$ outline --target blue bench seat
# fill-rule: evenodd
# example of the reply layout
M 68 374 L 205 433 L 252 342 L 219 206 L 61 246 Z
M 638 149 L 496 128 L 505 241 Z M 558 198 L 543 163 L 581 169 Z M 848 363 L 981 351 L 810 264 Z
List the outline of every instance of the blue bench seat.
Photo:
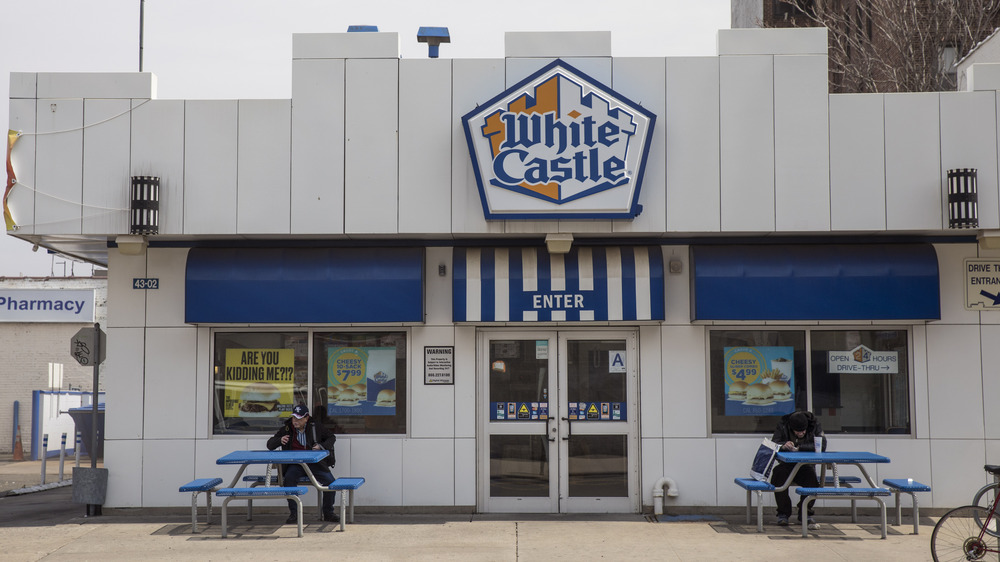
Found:
M 913 527 L 915 535 L 919 533 L 919 510 L 918 501 L 916 495 L 917 492 L 931 492 L 931 486 L 909 479 L 887 479 L 882 480 L 884 485 L 893 491 L 895 497 L 896 525 L 901 525 L 902 517 L 902 508 L 900 502 L 900 493 L 908 493 L 912 499 L 912 503 Z
M 888 488 L 862 488 L 840 487 L 800 487 L 796 489 L 796 493 L 805 497 L 814 497 L 828 499 L 848 499 L 853 501 L 857 499 L 872 499 L 880 504 L 882 539 L 886 539 L 886 514 L 885 503 L 881 498 L 892 494 Z M 808 534 L 807 518 L 803 518 L 802 523 L 802 536 L 807 538 Z
M 197 495 L 201 493 L 206 493 L 206 526 L 210 524 L 212 512 L 212 492 L 218 488 L 224 481 L 220 478 L 199 478 L 179 487 L 179 492 L 192 492 L 192 533 L 197 533 Z
M 279 486 L 279 476 L 272 475 L 269 482 L 266 482 L 266 475 L 245 475 L 241 481 L 248 482 L 250 487 L 267 486 Z M 251 498 L 247 505 L 247 514 L 246 518 L 248 521 L 252 520 L 253 512 L 253 503 Z M 319 515 L 322 516 L 322 495 L 317 494 L 317 507 Z M 308 476 L 303 476 L 298 479 L 297 484 L 312 484 Z
M 361 477 L 344 477 L 337 478 L 327 487 L 332 491 L 341 491 L 340 514 L 340 530 L 344 531 L 348 516 L 347 505 L 351 505 L 349 515 L 351 523 L 354 523 L 354 508 L 355 504 L 354 493 L 364 485 L 365 479 Z
M 763 513 L 763 492 L 772 492 L 776 489 L 774 485 L 765 481 L 759 481 L 753 478 L 734 478 L 735 483 L 746 490 L 746 499 L 747 497 L 746 510 L 747 524 L 751 524 L 752 494 L 757 495 L 757 532 L 763 532 L 763 525 L 762 521 Z
M 222 505 L 222 538 L 227 538 L 227 507 L 230 500 L 241 499 L 251 500 L 255 498 L 283 498 L 293 500 L 297 505 L 297 515 L 298 537 L 303 537 L 303 518 L 301 496 L 308 493 L 309 488 L 304 486 L 289 487 L 285 486 L 282 487 L 257 487 L 235 488 L 222 488 L 215 491 L 217 496 L 226 498 Z

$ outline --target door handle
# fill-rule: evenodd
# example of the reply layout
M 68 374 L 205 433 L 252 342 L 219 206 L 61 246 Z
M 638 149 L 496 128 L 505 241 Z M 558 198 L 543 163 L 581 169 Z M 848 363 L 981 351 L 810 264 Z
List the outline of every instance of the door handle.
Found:
M 549 423 L 554 420 L 552 417 L 547 417 L 546 422 L 546 432 L 548 441 L 552 442 L 556 441 L 555 436 L 558 430 L 558 427 L 550 427 Z
M 567 430 L 566 434 L 567 435 L 562 438 L 564 441 L 568 441 L 572 436 L 572 427 L 571 422 L 568 417 L 563 417 L 562 420 L 566 422 Z

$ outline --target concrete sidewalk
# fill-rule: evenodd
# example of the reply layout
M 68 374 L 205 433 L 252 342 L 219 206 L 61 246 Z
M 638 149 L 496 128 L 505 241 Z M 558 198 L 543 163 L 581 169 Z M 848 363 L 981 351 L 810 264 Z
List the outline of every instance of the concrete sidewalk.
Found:
M 765 533 L 758 534 L 754 525 L 746 525 L 743 512 L 700 520 L 693 517 L 663 517 L 664 521 L 638 515 L 428 515 L 367 513 L 360 507 L 355 522 L 340 533 L 338 524 L 321 522 L 307 512 L 304 538 L 296 538 L 296 526 L 283 524 L 287 513 L 279 508 L 255 509 L 254 522 L 245 521 L 243 505 L 232 502 L 230 537 L 222 540 L 218 504 L 210 526 L 199 525 L 199 533 L 191 534 L 190 510 L 105 510 L 105 516 L 85 517 L 85 506 L 72 503 L 72 489 L 68 487 L 0 498 L 0 558 L 6 561 L 113 560 L 280 560 L 345 558 L 351 560 L 460 560 L 513 561 L 628 559 L 689 561 L 698 560 L 920 561 L 930 559 L 929 542 L 935 519 L 924 517 L 919 535 L 912 535 L 912 524 L 890 527 L 888 539 L 881 541 L 876 517 L 864 516 L 860 524 L 851 524 L 848 517 L 819 518 L 823 526 L 803 540 L 797 527 L 765 526 Z

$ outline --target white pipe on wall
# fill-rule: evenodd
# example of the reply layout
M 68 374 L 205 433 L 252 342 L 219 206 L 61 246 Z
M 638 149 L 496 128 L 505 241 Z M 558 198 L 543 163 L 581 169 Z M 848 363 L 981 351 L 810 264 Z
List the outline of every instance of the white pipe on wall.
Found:
M 666 495 L 670 497 L 675 497 L 679 495 L 676 484 L 673 479 L 663 476 L 654 485 L 652 493 L 654 501 L 654 515 L 663 515 L 663 507 L 664 487 L 666 487 Z

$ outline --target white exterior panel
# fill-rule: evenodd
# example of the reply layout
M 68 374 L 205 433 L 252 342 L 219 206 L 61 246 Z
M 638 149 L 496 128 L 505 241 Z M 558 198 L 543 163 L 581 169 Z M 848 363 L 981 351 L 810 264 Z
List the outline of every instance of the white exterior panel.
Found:
M 184 188 L 184 102 L 179 100 L 161 101 L 133 101 L 131 157 L 131 175 L 160 177 L 159 206 L 159 234 L 179 234 L 183 232 Z
M 36 171 L 34 188 L 36 205 L 34 223 L 36 230 L 54 234 L 80 234 L 82 223 L 83 100 L 46 100 L 47 103 L 39 103 L 36 109 Z
M 452 439 L 407 439 L 402 442 L 403 465 L 407 467 L 402 473 L 402 505 L 455 506 L 455 485 L 454 463 L 455 449 Z
M 35 133 L 36 112 L 36 101 L 32 99 L 11 99 L 9 106 L 9 129 L 23 132 L 18 138 L 11 152 L 10 158 L 17 182 L 21 185 L 15 185 L 7 196 L 7 204 L 15 223 L 22 234 L 32 234 L 35 230 L 35 151 L 37 135 L 24 133 Z
M 997 97 L 995 91 L 946 93 L 940 94 L 941 114 L 941 169 L 940 184 L 944 208 L 942 228 L 948 228 L 947 183 L 947 170 L 957 168 L 977 168 L 978 214 L 980 228 L 1000 229 L 1000 203 L 998 199 L 997 140 Z
M 130 201 L 130 188 L 129 157 L 130 135 L 129 100 L 92 99 L 84 101 L 83 211 L 83 234 L 107 234 L 128 233 L 130 225 L 129 209 Z
M 133 289 L 133 292 L 146 293 L 146 326 L 169 327 L 179 326 L 188 327 L 185 323 L 185 308 L 176 304 L 184 302 L 185 292 L 185 279 L 188 248 L 150 248 L 146 251 L 151 254 L 146 277 L 159 279 L 158 289 L 145 290 Z
M 828 105 L 828 85 L 827 54 L 803 56 L 774 56 L 774 171 L 775 231 L 817 231 L 826 232 L 830 230 L 830 213 Z
M 910 93 L 885 95 L 885 149 L 887 230 L 940 229 L 942 224 L 941 168 L 940 159 L 939 95 L 934 93 Z
M 720 94 L 719 59 L 714 57 L 673 57 L 666 59 L 666 107 L 662 119 L 658 120 L 657 127 L 666 132 L 666 230 L 672 232 L 720 232 L 721 209 L 720 174 Z
M 352 234 L 398 233 L 399 192 L 398 187 L 398 143 L 399 61 L 391 59 L 369 59 L 365 60 L 348 60 L 346 66 L 346 102 L 349 109 L 345 122 L 345 232 Z
M 773 231 L 775 227 L 775 200 L 774 183 L 775 173 L 773 56 L 722 56 L 720 60 L 721 198 L 721 231 Z
M 974 325 L 932 325 L 927 327 L 928 337 L 928 408 L 930 419 L 930 436 L 934 439 L 961 439 L 980 440 L 984 438 L 984 404 L 982 400 L 969 398 L 982 396 L 980 328 Z
M 481 59 L 455 59 L 453 63 L 453 121 L 456 125 L 452 127 L 452 232 L 456 235 L 503 232 L 503 221 L 486 221 L 464 131 L 460 125 L 462 116 L 501 92 L 505 89 L 505 66 L 503 60 Z
M 885 144 L 884 133 L 883 94 L 843 94 L 829 96 L 830 158 L 830 187 L 831 229 L 836 230 L 886 230 Z
M 295 60 L 292 64 L 291 230 L 293 234 L 340 234 L 344 232 L 344 140 L 345 110 L 344 91 L 345 61 L 341 59 L 324 60 Z
M 185 156 L 184 233 L 189 234 L 234 234 L 237 230 L 237 156 L 238 102 L 234 100 L 211 100 L 207 101 L 187 101 L 185 105 Z
M 196 433 L 195 422 L 197 418 L 195 410 L 196 402 L 192 398 L 196 393 L 196 328 L 188 326 L 172 328 L 147 328 L 145 341 L 144 388 L 143 439 L 189 439 Z
M 667 121 L 664 117 L 666 112 L 666 95 L 664 87 L 666 70 L 665 58 L 617 58 L 613 67 L 613 79 L 609 85 L 612 89 L 632 102 L 655 114 L 657 118 L 654 128 L 648 156 L 645 162 L 645 169 L 638 203 L 643 207 L 642 213 L 632 220 L 613 220 L 614 232 L 658 233 L 666 230 L 667 205 L 666 196 L 666 140 Z
M 261 233 L 288 234 L 290 230 L 290 161 L 291 139 L 290 132 L 291 110 L 289 100 L 240 100 L 239 113 L 237 192 L 237 233 Z
M 107 358 L 101 373 L 103 386 L 114 391 L 106 395 L 105 434 L 106 444 L 119 440 L 131 440 L 143 438 L 144 382 L 143 371 L 145 341 L 144 330 L 140 328 L 117 328 L 109 327 L 105 329 L 107 336 Z
M 461 125 L 452 122 L 452 62 L 447 59 L 400 60 L 400 90 L 412 93 L 399 99 L 399 233 L 450 233 L 452 212 L 451 182 L 452 164 L 451 155 L 452 127 Z

